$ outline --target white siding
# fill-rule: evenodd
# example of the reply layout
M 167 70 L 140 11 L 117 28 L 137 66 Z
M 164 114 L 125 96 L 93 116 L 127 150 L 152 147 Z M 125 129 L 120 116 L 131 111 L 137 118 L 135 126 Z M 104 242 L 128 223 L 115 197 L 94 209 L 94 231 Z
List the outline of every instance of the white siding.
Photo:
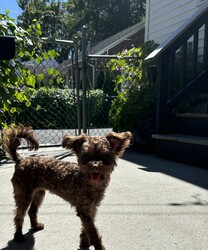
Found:
M 167 38 L 173 32 L 197 11 L 197 10 L 204 2 L 208 0 L 155 0 L 147 0 L 146 20 L 145 33 L 145 41 L 149 40 L 153 40 L 159 44 Z

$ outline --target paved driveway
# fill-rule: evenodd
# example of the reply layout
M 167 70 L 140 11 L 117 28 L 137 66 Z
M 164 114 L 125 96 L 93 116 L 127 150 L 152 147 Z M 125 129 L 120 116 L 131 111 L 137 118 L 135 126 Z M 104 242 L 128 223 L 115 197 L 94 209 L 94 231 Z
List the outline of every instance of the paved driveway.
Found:
M 111 182 L 97 216 L 96 224 L 103 237 L 103 241 L 107 250 L 203 250 L 207 249 L 208 243 L 208 169 L 202 169 L 200 168 L 159 159 L 153 155 L 145 155 L 128 151 L 123 158 L 118 160 L 118 166 L 113 173 Z M 40 221 L 45 223 L 45 229 L 34 234 L 30 230 L 28 218 L 26 216 L 24 227 L 24 232 L 27 238 L 26 242 L 22 244 L 15 243 L 12 239 L 14 230 L 13 225 L 13 214 L 14 206 L 12 194 L 12 187 L 10 182 L 13 172 L 13 164 L 3 163 L 0 168 L 0 250 L 57 250 L 61 249 L 74 250 L 78 250 L 80 222 L 72 208 L 58 197 L 50 194 L 47 194 L 39 214 Z M 46 154 L 56 156 L 60 159 L 66 151 L 59 148 L 46 148 L 40 150 L 40 154 Z M 69 156 L 64 160 L 75 160 L 75 156 Z

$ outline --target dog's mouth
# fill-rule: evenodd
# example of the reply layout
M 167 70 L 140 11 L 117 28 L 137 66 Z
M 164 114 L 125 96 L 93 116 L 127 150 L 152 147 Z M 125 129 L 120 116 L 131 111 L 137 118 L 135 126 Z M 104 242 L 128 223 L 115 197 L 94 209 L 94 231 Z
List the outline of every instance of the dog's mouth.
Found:
M 98 182 L 101 178 L 101 174 L 99 173 L 93 173 L 89 174 L 91 175 L 91 180 L 94 182 Z

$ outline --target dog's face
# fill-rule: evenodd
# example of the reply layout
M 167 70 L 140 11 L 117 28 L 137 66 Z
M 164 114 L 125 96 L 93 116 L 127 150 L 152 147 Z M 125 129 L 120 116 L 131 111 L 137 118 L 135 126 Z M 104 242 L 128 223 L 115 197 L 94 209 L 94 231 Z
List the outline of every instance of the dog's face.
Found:
M 109 177 L 114 168 L 116 164 L 116 158 L 123 155 L 125 149 L 129 146 L 131 137 L 131 133 L 127 132 L 119 133 L 111 132 L 105 137 L 92 137 L 85 135 L 73 136 L 69 135 L 65 135 L 63 139 L 62 146 L 73 151 L 77 156 L 79 166 L 81 171 L 89 175 L 92 182 L 98 182 L 104 180 Z

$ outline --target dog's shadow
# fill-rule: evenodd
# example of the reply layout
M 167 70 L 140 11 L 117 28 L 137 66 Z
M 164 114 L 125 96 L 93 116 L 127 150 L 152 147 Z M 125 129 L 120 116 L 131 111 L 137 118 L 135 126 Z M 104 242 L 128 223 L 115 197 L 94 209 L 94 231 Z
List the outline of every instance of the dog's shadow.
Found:
M 22 243 L 18 243 L 14 240 L 12 240 L 8 242 L 6 247 L 0 249 L 1 250 L 18 250 L 16 249 L 21 250 L 34 250 L 34 245 L 35 243 L 34 232 L 35 234 L 34 230 L 30 229 L 25 235 L 26 240 Z
M 35 240 L 34 235 L 35 231 L 31 229 L 25 234 L 25 240 L 26 238 L 25 242 L 21 243 L 18 243 L 14 240 L 12 240 L 8 242 L 6 247 L 0 249 L 1 250 L 34 250 Z M 76 250 L 90 250 L 90 248 L 79 248 Z

